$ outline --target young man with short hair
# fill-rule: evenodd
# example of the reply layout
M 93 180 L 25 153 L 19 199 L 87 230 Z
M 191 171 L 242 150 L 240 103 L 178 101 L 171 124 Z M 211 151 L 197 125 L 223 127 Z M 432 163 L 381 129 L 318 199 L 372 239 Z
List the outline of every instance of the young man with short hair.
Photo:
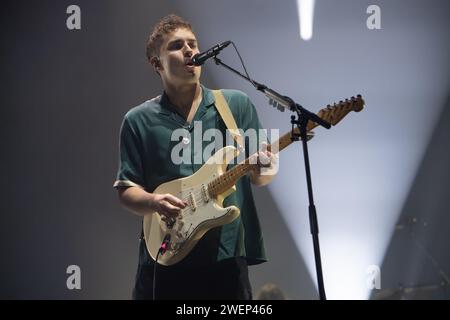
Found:
M 190 134 L 183 139 L 184 147 L 190 150 L 193 158 L 196 151 L 193 139 L 195 130 L 202 130 L 201 134 L 210 129 L 217 129 L 225 136 L 227 127 L 217 110 L 214 96 L 211 90 L 200 84 L 201 67 L 192 65 L 192 57 L 199 52 L 197 40 L 190 24 L 178 16 L 169 15 L 159 21 L 150 35 L 147 46 L 147 57 L 151 65 L 161 78 L 164 91 L 161 95 L 129 110 L 123 120 L 120 137 L 120 161 L 117 179 L 113 186 L 118 190 L 120 200 L 124 207 L 138 215 L 159 214 L 164 219 L 176 218 L 188 203 L 170 194 L 156 194 L 152 193 L 160 184 L 182 177 L 190 176 L 200 168 L 207 159 L 202 159 L 202 164 L 191 160 L 176 164 L 171 157 L 173 148 L 181 142 L 172 140 L 173 131 L 182 129 Z M 171 266 L 157 265 L 155 285 L 153 279 L 155 263 L 149 254 L 141 235 L 139 253 L 139 262 L 133 294 L 133 299 L 252 299 L 252 293 L 248 275 L 248 266 L 266 261 L 263 239 L 250 184 L 263 185 L 269 183 L 275 173 L 261 175 L 261 167 L 256 166 L 254 171 L 238 180 L 235 191 L 224 200 L 224 207 L 234 205 L 240 209 L 240 216 L 230 223 L 209 230 L 183 260 Z M 250 129 L 259 130 L 261 126 L 255 109 L 248 96 L 238 90 L 221 90 L 239 129 L 245 131 Z M 266 151 L 258 154 L 262 162 L 273 163 L 274 155 Z M 210 141 L 201 141 L 201 152 Z M 245 141 L 245 148 L 247 157 L 249 141 Z

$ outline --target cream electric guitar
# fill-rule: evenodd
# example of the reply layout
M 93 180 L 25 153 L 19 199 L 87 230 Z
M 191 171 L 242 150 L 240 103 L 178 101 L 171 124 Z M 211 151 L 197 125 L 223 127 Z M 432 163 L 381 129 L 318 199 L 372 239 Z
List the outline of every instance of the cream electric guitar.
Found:
M 218 151 L 196 172 L 190 176 L 170 181 L 160 185 L 152 192 L 158 194 L 171 194 L 187 202 L 188 206 L 181 210 L 181 214 L 177 218 L 170 221 L 163 221 L 157 212 L 150 213 L 144 216 L 143 227 L 147 249 L 153 259 L 166 266 L 173 265 L 185 258 L 200 239 L 208 230 L 231 222 L 239 216 L 240 212 L 239 208 L 232 206 L 223 208 L 223 201 L 227 196 L 236 190 L 235 184 L 239 178 L 248 173 L 256 164 L 251 158 L 256 156 L 256 154 L 248 158 L 227 171 L 228 162 L 235 157 L 237 149 L 233 146 L 226 146 Z M 360 95 L 327 107 L 319 111 L 317 115 L 334 126 L 351 111 L 360 112 L 364 106 L 364 99 Z M 270 152 L 273 144 L 278 143 L 278 151 L 282 150 L 292 143 L 292 130 L 284 135 L 277 141 L 266 147 Z M 313 122 L 309 121 L 307 127 L 308 132 L 318 125 Z M 294 132 L 299 133 L 299 129 L 295 127 Z

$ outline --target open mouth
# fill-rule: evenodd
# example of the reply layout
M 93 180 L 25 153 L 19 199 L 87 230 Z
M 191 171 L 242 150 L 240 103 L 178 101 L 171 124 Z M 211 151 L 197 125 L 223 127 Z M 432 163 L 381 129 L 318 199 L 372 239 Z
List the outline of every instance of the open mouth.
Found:
M 194 65 L 191 60 L 187 60 L 189 61 L 186 61 L 185 65 L 188 66 L 189 66 L 193 67 Z

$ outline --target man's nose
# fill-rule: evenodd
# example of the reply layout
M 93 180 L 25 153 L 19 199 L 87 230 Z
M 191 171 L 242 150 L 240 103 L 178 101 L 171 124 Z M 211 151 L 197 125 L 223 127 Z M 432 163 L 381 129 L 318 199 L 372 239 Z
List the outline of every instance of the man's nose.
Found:
M 185 49 L 184 52 L 185 56 L 190 57 L 193 55 L 193 50 L 187 45 L 185 45 Z

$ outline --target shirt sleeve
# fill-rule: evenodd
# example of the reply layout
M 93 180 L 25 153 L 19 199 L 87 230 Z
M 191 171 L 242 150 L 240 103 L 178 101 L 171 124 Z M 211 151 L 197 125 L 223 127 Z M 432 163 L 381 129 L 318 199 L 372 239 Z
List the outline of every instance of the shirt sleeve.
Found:
M 138 186 L 137 187 L 144 189 L 144 175 L 142 163 L 142 146 L 141 139 L 131 125 L 129 119 L 125 116 L 121 126 L 120 132 L 119 155 L 119 167 L 116 180 L 113 185 L 114 188 Z

